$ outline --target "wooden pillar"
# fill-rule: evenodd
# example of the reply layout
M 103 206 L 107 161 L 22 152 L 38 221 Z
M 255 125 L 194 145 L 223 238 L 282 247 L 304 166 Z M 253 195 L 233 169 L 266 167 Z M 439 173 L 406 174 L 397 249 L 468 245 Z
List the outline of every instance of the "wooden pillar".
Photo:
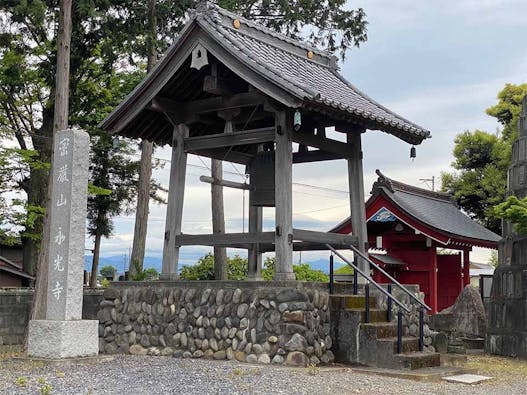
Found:
M 211 185 L 212 220 L 212 228 L 214 234 L 225 234 L 223 187 L 219 183 L 213 182 Z M 227 280 L 227 255 L 225 247 L 214 246 L 214 280 Z M 222 162 L 221 160 L 211 159 L 211 175 L 214 181 L 221 181 L 223 177 Z
M 467 250 L 463 250 L 463 288 L 467 285 L 471 284 L 470 283 L 470 250 L 466 249 Z
M 248 251 L 248 280 L 262 280 L 262 254 L 259 250 L 259 245 L 254 243 Z M 262 232 L 262 207 L 251 206 L 249 201 L 249 233 L 257 233 Z
M 292 222 L 292 124 L 288 120 L 287 112 L 275 112 L 276 131 L 275 168 L 275 218 L 276 234 L 275 238 L 276 258 L 276 269 L 274 279 L 278 281 L 283 280 L 295 280 L 295 276 L 293 270 L 293 252 L 292 235 L 293 233 Z
M 367 241 L 368 242 L 366 222 L 366 215 L 364 190 L 363 173 L 361 139 L 361 135 L 360 131 L 355 131 L 347 134 L 347 142 L 350 147 L 350 157 L 348 160 L 348 173 L 350 197 L 350 207 L 352 222 L 352 233 L 358 237 L 358 249 L 366 255 L 368 251 Z M 358 263 L 360 269 L 369 274 L 369 264 L 364 260 L 359 257 Z
M 438 295 L 437 272 L 437 255 L 436 248 L 429 248 L 429 260 L 430 264 L 429 265 L 430 270 L 429 271 L 429 288 L 430 296 L 429 301 L 432 312 L 430 313 L 434 314 L 437 313 L 438 307 Z
M 184 151 L 183 139 L 188 137 L 189 131 L 187 126 L 183 124 L 175 125 L 172 140 L 172 150 L 170 176 L 165 229 L 163 255 L 161 279 L 167 280 L 179 278 L 178 277 L 179 246 L 176 246 L 175 239 L 177 235 L 181 234 L 182 217 L 186 169 L 187 155 Z

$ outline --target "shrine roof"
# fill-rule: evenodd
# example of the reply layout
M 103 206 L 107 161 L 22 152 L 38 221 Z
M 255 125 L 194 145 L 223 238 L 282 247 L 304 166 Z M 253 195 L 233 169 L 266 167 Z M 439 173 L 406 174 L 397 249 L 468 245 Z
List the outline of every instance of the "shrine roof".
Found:
M 446 237 L 449 243 L 464 243 L 468 245 L 496 248 L 497 244 L 501 237 L 483 226 L 462 212 L 448 193 L 435 192 L 406 184 L 390 179 L 377 170 L 379 178 L 373 185 L 372 194 L 366 203 L 366 210 L 381 197 L 391 203 L 411 220 L 420 225 L 422 231 L 428 229 L 433 232 L 438 232 Z M 350 222 L 349 218 L 335 227 L 331 232 L 336 232 Z M 377 213 L 368 213 L 370 219 Z
M 203 40 L 201 44 L 209 51 L 214 52 L 214 47 L 220 47 L 232 56 L 239 62 L 272 85 L 272 89 L 268 89 L 263 92 L 290 108 L 300 108 L 325 114 L 336 119 L 342 119 L 369 129 L 384 131 L 412 144 L 418 144 L 431 136 L 429 131 L 386 108 L 359 90 L 339 74 L 336 58 L 328 53 L 309 46 L 221 8 L 209 2 L 200 2 L 192 17 L 169 50 L 152 71 L 121 104 L 101 124 L 101 128 L 126 135 L 126 128 L 133 127 L 133 120 L 140 117 L 139 111 L 143 111 L 146 107 L 145 102 L 140 109 L 129 109 L 137 106 L 137 96 L 148 95 L 150 101 L 163 87 L 158 83 L 153 83 L 165 68 L 170 67 L 171 59 L 188 36 L 193 26 L 197 26 L 214 40 L 212 46 Z M 117 127 L 115 122 L 125 115 L 128 119 L 126 125 Z M 239 21 L 239 27 L 234 27 L 235 21 Z M 167 76 L 160 78 L 168 81 Z M 127 116 L 126 111 L 134 114 Z M 257 89 L 263 88 L 255 84 Z
M 36 278 L 23 271 L 21 265 L 18 264 L 4 257 L 0 256 L 0 271 L 2 271 L 21 277 L 32 280 Z

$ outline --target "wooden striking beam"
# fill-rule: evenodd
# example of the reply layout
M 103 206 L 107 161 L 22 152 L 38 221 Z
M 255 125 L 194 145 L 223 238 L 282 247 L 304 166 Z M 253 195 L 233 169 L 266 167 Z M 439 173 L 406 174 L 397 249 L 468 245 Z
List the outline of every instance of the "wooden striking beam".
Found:
M 275 238 L 275 232 L 261 232 L 259 233 L 237 233 L 215 234 L 196 234 L 192 235 L 188 234 L 183 234 L 176 236 L 175 242 L 176 246 L 193 245 L 218 246 L 244 246 L 256 243 L 273 243 Z
M 293 153 L 293 163 L 307 163 L 312 162 L 332 160 L 342 159 L 344 158 L 340 155 L 328 152 L 321 150 L 312 150 L 314 151 L 300 152 Z
M 212 177 L 204 176 L 200 176 L 200 181 L 203 182 L 215 185 L 218 185 L 226 187 L 238 189 L 249 190 L 251 189 L 250 185 L 246 183 L 242 183 L 236 182 L 220 179 L 215 179 Z
M 168 98 L 158 97 L 154 98 L 150 103 L 148 107 L 152 111 L 177 114 L 180 116 L 186 116 L 190 114 L 199 114 L 211 112 L 215 112 L 235 108 L 246 107 L 250 107 L 265 103 L 266 97 L 256 91 L 234 94 L 228 97 L 218 97 L 198 100 L 190 102 L 178 102 Z
M 293 251 L 327 251 L 328 249 L 326 244 L 317 243 L 313 242 L 308 242 L 295 241 L 293 244 Z M 271 252 L 275 251 L 275 245 L 271 243 L 267 243 L 263 244 L 259 244 L 259 252 L 262 253 Z M 349 245 L 335 245 L 332 247 L 338 250 L 349 250 Z M 240 246 L 239 248 L 244 248 Z
M 317 135 L 312 134 L 305 132 L 293 132 L 293 136 L 292 138 L 294 142 L 314 147 L 331 153 L 340 155 L 343 158 L 347 158 L 351 155 L 350 151 L 350 147 L 346 144 L 338 141 Z
M 264 128 L 228 133 L 224 133 L 186 138 L 184 141 L 184 148 L 185 152 L 198 152 L 201 150 L 230 147 L 233 146 L 255 144 L 274 141 L 275 137 L 275 127 L 267 127 L 269 128 Z

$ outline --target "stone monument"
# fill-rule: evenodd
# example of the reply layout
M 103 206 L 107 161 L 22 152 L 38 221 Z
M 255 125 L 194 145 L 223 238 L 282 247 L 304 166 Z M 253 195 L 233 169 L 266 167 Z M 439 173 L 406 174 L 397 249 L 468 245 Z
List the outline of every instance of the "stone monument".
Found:
M 50 210 L 50 233 L 49 260 L 46 314 L 44 320 L 33 320 L 29 321 L 28 342 L 28 356 L 32 357 L 56 359 L 74 357 L 93 356 L 98 354 L 98 320 L 82 320 L 82 312 L 84 256 L 89 160 L 89 137 L 86 132 L 77 130 L 64 130 L 56 133 L 54 145 L 54 155 L 52 168 L 53 182 Z
M 527 235 L 519 235 L 515 233 L 512 224 L 503 221 L 503 237 L 499 244 L 499 264 L 494 273 L 491 295 L 488 313 L 488 327 L 485 346 L 487 352 L 500 355 L 527 358 Z M 527 95 L 523 100 L 522 110 L 518 124 L 518 136 L 513 145 L 511 165 L 508 174 L 508 194 L 516 196 L 521 199 L 527 196 Z

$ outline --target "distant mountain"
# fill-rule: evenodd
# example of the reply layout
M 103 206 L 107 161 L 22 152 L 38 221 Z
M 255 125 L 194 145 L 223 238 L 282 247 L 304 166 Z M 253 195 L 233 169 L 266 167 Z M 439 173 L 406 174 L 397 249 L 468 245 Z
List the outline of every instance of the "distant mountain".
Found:
M 305 263 L 309 263 L 312 269 L 319 270 L 325 273 L 325 274 L 329 274 L 329 260 L 323 259 L 319 259 L 315 261 L 303 262 Z M 334 267 L 335 270 L 345 265 L 343 263 L 335 262 Z

